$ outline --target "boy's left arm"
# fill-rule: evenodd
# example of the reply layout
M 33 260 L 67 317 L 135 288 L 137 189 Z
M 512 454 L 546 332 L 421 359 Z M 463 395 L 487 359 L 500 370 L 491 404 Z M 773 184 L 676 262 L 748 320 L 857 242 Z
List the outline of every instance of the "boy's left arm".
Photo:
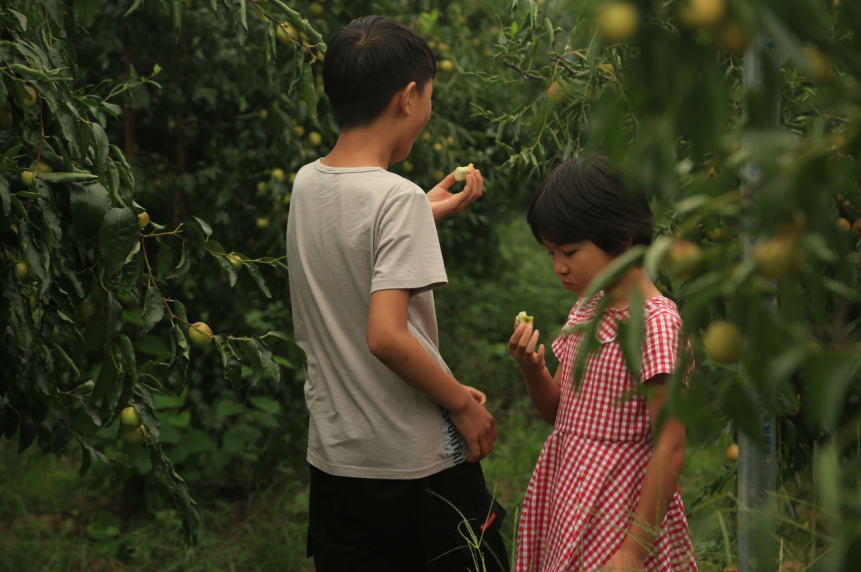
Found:
M 666 398 L 667 382 L 670 374 L 658 374 L 645 382 L 656 389 L 655 395 L 648 403 L 654 445 L 652 455 L 646 469 L 638 506 L 635 511 L 633 521 L 627 537 L 618 551 L 603 569 L 608 572 L 612 570 L 639 571 L 644 570 L 644 562 L 650 552 L 677 487 L 680 475 L 685 459 L 686 432 L 684 424 L 676 418 L 670 416 L 665 419 L 658 435 L 655 434 Z
M 456 182 L 453 172 L 427 193 L 428 198 L 432 209 L 434 220 L 438 221 L 461 212 L 482 195 L 483 189 L 483 180 L 480 171 L 477 169 L 467 175 L 465 188 L 460 192 L 453 194 L 448 191 Z

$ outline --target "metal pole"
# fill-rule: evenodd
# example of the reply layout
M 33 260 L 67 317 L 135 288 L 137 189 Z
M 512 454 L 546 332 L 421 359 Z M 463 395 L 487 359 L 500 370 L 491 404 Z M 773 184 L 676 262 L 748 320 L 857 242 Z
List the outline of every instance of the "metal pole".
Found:
M 776 437 L 773 414 L 761 413 L 759 426 L 761 439 L 765 446 L 761 447 L 755 440 L 742 433 L 739 438 L 738 491 L 738 572 L 767 572 L 773 565 L 775 552 L 773 512 L 776 482 Z M 744 53 L 743 77 L 745 130 L 758 131 L 777 131 L 780 127 L 779 101 L 780 69 L 780 57 L 773 43 L 759 35 Z M 762 171 L 755 162 L 747 162 L 742 171 L 744 182 L 741 195 L 745 204 L 754 200 L 753 191 L 762 181 Z M 752 257 L 753 239 L 751 233 L 747 231 L 744 244 L 746 258 Z M 745 150 L 752 151 L 750 137 L 743 137 L 742 145 Z M 760 399 L 751 391 L 753 402 L 761 409 Z

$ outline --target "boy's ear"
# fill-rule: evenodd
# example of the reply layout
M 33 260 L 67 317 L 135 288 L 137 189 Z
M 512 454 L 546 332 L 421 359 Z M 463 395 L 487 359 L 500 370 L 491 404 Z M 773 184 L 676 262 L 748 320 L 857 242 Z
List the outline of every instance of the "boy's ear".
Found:
M 408 84 L 396 94 L 398 109 L 405 115 L 410 115 L 411 111 L 411 99 L 412 95 L 417 94 L 417 84 L 413 81 Z

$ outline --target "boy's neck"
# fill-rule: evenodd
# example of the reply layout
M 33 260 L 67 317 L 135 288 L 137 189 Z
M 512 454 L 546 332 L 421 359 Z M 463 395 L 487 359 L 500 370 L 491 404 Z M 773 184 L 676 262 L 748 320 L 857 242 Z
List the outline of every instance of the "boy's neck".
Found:
M 615 283 L 613 287 L 604 289 L 605 295 L 610 299 L 610 307 L 618 309 L 623 309 L 630 306 L 631 296 L 636 289 L 643 293 L 643 300 L 662 295 L 649 277 L 644 268 L 637 267 L 628 272 L 622 279 Z
M 367 127 L 355 128 L 341 132 L 336 144 L 329 154 L 322 158 L 321 162 L 326 166 L 339 168 L 358 167 L 380 167 L 387 170 L 391 161 L 394 150 L 394 144 L 390 135 L 386 136 L 387 126 L 383 125 L 384 121 L 379 121 Z

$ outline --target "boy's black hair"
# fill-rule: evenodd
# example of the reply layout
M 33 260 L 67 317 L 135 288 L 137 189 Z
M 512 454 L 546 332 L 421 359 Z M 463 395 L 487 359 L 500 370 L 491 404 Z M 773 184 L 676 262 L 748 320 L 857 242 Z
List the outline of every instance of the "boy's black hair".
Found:
M 323 71 L 324 87 L 332 107 L 337 123 L 342 130 L 369 125 L 382 114 L 397 91 L 415 80 L 420 95 L 436 73 L 436 60 L 426 41 L 414 31 L 390 18 L 372 15 L 357 18 L 336 34 L 328 45 Z
M 647 199 L 643 193 L 627 187 L 624 172 L 602 155 L 591 155 L 568 160 L 555 167 L 542 183 L 532 199 L 527 212 L 527 220 L 536 239 L 541 243 L 547 241 L 558 244 L 574 243 L 589 240 L 610 255 L 617 256 L 633 245 L 650 245 L 652 241 L 652 213 Z

